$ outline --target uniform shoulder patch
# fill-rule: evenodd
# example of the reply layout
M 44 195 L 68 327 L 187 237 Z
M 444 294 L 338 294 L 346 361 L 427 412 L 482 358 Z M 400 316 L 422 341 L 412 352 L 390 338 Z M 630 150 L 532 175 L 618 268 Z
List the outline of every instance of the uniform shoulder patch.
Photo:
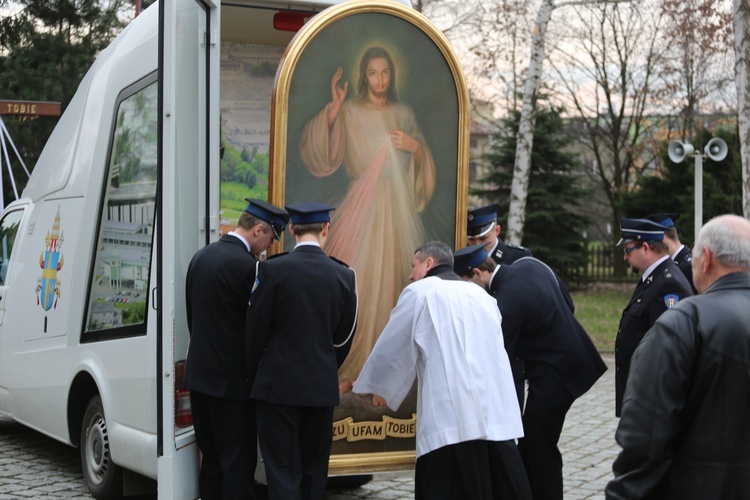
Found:
M 330 259 L 339 264 L 347 268 L 351 267 L 344 262 L 334 257 L 330 256 L 329 257 Z
M 680 297 L 676 294 L 669 294 L 664 296 L 664 302 L 667 308 L 670 308 L 674 306 L 680 301 Z

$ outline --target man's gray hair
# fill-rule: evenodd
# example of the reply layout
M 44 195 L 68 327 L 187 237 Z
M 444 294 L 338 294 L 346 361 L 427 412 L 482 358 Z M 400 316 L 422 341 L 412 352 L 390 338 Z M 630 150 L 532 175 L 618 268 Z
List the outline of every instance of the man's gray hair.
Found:
M 708 248 L 716 260 L 722 265 L 750 270 L 750 222 L 738 216 L 719 216 L 708 222 L 700 231 L 694 245 L 694 255 L 698 255 L 704 247 Z
M 415 254 L 422 263 L 426 258 L 431 257 L 435 261 L 436 265 L 444 264 L 453 267 L 453 253 L 450 247 L 446 244 L 440 241 L 430 241 L 423 244 L 415 251 Z

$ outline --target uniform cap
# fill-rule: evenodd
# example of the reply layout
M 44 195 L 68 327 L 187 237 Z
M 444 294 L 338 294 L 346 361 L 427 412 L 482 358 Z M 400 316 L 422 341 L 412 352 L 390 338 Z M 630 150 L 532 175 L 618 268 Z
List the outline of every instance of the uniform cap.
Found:
M 454 271 L 460 274 L 476 267 L 487 259 L 488 255 L 485 244 L 481 243 L 480 244 L 472 245 L 462 249 L 454 253 Z
M 495 204 L 477 208 L 468 211 L 467 230 L 467 236 L 471 238 L 484 236 L 492 228 L 498 217 L 499 207 Z
M 617 245 L 621 245 L 633 241 L 643 241 L 647 242 L 654 241 L 662 241 L 664 237 L 664 231 L 669 228 L 647 219 L 638 219 L 622 218 L 620 224 L 621 238 Z
M 331 221 L 329 212 L 336 209 L 335 208 L 318 202 L 307 202 L 298 204 L 285 206 L 290 215 L 292 224 L 311 224 Z
M 644 217 L 644 219 L 650 220 L 664 226 L 668 229 L 675 226 L 675 219 L 676 221 L 679 215 L 676 213 L 656 213 Z
M 283 231 L 289 219 L 289 214 L 285 210 L 258 199 L 245 198 L 248 204 L 244 211 L 272 225 L 278 237 Z

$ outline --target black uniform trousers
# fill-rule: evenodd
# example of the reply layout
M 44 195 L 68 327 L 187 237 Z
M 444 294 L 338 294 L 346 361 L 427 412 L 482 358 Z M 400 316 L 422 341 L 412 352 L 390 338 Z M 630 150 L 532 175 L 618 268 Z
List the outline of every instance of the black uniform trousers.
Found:
M 325 494 L 332 437 L 333 407 L 298 406 L 277 404 L 256 400 L 260 449 L 265 465 L 269 500 L 322 500 Z
M 518 448 L 513 440 L 502 441 L 472 440 L 442 447 L 420 456 L 416 461 L 415 482 L 415 500 L 531 500 L 531 493 Z
M 572 401 L 549 409 L 525 411 L 523 415 L 524 438 L 519 440 L 519 448 L 531 487 L 533 498 L 537 500 L 563 500 L 562 456 L 557 446 L 560 437 L 566 414 L 572 405 Z
M 255 404 L 250 400 L 237 400 L 214 397 L 191 390 L 190 395 L 193 420 L 197 442 L 202 454 L 199 482 L 201 500 L 256 499 L 254 476 L 257 460 Z

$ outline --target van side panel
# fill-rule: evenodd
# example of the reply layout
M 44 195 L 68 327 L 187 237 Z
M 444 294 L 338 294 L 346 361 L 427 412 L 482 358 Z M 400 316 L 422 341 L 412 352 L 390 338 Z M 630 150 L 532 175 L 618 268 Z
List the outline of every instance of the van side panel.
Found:
M 6 411 L 17 420 L 60 441 L 78 446 L 75 436 L 80 430 L 81 421 L 69 421 L 69 415 L 82 417 L 82 408 L 70 409 L 69 404 L 85 405 L 89 400 L 70 393 L 72 384 L 83 375 L 100 394 L 109 425 L 113 457 L 117 464 L 156 478 L 156 397 L 155 336 L 154 332 L 133 337 L 81 343 L 91 275 L 105 175 L 107 171 L 118 96 L 124 89 L 157 70 L 157 9 L 147 9 L 99 58 L 89 71 L 46 145 L 24 194 L 36 204 L 30 204 L 14 250 L 13 280 L 6 294 L 6 313 L 0 328 L 2 367 L 0 411 Z
M 3 323 L 6 385 L 9 389 L 9 407 L 14 418 L 67 443 L 67 428 L 64 413 L 67 391 L 67 370 L 71 354 L 67 349 L 71 315 L 71 300 L 79 293 L 81 280 L 77 279 L 76 258 L 80 235 L 83 198 L 49 199 L 32 207 L 14 253 L 14 274 L 5 306 L 14 314 L 7 314 Z

